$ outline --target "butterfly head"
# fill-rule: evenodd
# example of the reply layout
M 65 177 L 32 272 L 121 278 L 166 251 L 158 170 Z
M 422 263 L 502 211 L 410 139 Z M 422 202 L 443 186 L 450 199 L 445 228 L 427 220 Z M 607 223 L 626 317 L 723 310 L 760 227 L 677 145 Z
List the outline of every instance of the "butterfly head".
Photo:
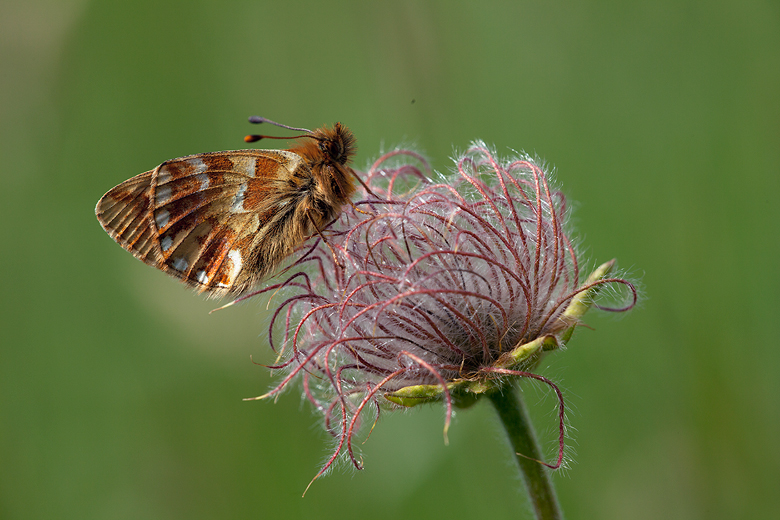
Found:
M 305 134 L 293 137 L 313 141 L 304 141 L 294 150 L 313 159 L 316 154 L 321 161 L 336 167 L 345 166 L 356 153 L 355 138 L 353 133 L 345 126 L 338 122 L 331 128 L 323 127 L 313 131 L 302 128 L 291 127 L 259 116 L 253 116 L 249 118 L 249 122 L 255 124 L 267 123 L 291 130 L 302 132 Z M 245 141 L 249 143 L 258 141 L 262 139 L 289 139 L 289 138 L 265 135 L 252 134 L 245 137 Z
M 318 147 L 327 159 L 334 164 L 342 165 L 346 165 L 356 153 L 355 138 L 351 131 L 340 123 L 336 123 L 333 128 L 324 127 L 311 132 L 311 137 L 317 141 Z

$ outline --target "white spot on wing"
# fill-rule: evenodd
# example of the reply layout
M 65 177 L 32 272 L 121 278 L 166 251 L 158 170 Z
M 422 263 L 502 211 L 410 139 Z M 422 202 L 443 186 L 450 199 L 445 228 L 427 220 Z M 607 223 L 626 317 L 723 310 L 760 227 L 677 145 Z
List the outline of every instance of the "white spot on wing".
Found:
M 279 150 L 275 152 L 283 158 L 282 165 L 286 168 L 291 172 L 295 171 L 298 168 L 302 161 L 302 158 L 298 154 L 284 150 Z
M 239 187 L 231 206 L 231 212 L 237 213 L 244 212 L 243 204 L 245 195 L 247 188 L 247 183 L 242 183 Z
M 159 205 L 165 204 L 171 197 L 172 194 L 170 186 L 164 185 L 158 185 L 156 189 L 155 200 L 156 204 Z
M 197 273 L 196 278 L 198 282 L 205 285 L 208 284 L 209 279 L 205 271 L 205 270 L 200 269 Z
M 209 185 L 209 178 L 207 174 L 199 174 L 195 176 L 195 178 L 200 184 L 198 191 L 205 190 Z
M 250 177 L 255 177 L 256 162 L 256 158 L 251 156 L 235 156 L 237 157 L 230 157 L 233 162 L 235 170 Z
M 164 236 L 161 240 L 161 247 L 163 251 L 167 251 L 173 245 L 173 241 L 171 237 L 169 236 Z
M 164 208 L 155 211 L 155 221 L 157 225 L 158 229 L 165 227 L 169 221 L 170 213 Z
M 231 273 L 230 277 L 231 281 L 237 276 L 240 271 L 242 267 L 242 259 L 240 250 L 234 249 L 229 251 L 228 256 L 232 263 Z
M 196 158 L 191 158 L 186 161 L 186 164 L 192 169 L 192 173 L 196 175 L 201 174 L 207 171 L 207 166 L 201 158 L 195 157 Z
M 176 257 L 171 264 L 172 267 L 178 271 L 183 272 L 186 270 L 189 264 L 187 260 L 182 257 Z
M 230 287 L 233 283 L 240 272 L 242 267 L 242 259 L 240 250 L 234 249 L 229 251 L 228 256 L 229 261 L 230 259 L 230 272 L 227 279 L 227 283 L 220 282 L 218 285 L 221 287 Z
M 163 166 L 158 169 L 158 176 L 157 181 L 158 185 L 166 183 L 171 180 L 171 175 L 169 171 L 167 166 Z

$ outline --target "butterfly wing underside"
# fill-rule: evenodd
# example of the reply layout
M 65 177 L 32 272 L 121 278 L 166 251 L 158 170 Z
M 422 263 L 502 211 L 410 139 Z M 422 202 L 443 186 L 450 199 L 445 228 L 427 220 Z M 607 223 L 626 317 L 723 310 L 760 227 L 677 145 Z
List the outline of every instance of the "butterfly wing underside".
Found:
M 308 167 L 298 154 L 282 150 L 241 150 L 200 154 L 167 161 L 156 168 L 125 181 L 108 192 L 97 204 L 96 214 L 102 226 L 113 239 L 139 259 L 184 281 L 198 290 L 217 296 L 244 292 L 270 273 L 289 252 L 282 239 L 295 208 L 295 192 L 289 188 L 288 179 L 307 175 Z

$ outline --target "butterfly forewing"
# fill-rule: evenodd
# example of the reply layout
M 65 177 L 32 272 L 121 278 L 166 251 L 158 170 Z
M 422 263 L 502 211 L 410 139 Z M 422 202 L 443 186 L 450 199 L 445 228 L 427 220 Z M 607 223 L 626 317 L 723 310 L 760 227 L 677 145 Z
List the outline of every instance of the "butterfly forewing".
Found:
M 153 170 L 139 175 L 113 188 L 97 203 L 96 214 L 101 224 L 113 239 L 141 260 L 189 283 L 197 289 L 216 295 L 243 292 L 275 267 L 289 251 L 280 251 L 267 230 L 284 221 L 294 205 L 294 196 L 283 179 L 309 170 L 297 154 L 280 150 L 242 150 L 200 154 L 167 161 Z

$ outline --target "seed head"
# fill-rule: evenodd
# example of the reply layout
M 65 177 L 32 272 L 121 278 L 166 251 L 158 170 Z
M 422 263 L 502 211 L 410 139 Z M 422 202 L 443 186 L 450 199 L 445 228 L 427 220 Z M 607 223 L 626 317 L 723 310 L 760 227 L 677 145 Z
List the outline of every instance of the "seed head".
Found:
M 284 294 L 269 326 L 269 341 L 280 357 L 272 369 L 286 372 L 283 380 L 262 398 L 278 394 L 296 379 L 302 379 L 305 396 L 324 414 L 325 427 L 337 440 L 336 450 L 318 477 L 344 452 L 355 467 L 362 467 L 351 442 L 362 422 L 373 423 L 383 410 L 440 400 L 447 405 L 446 431 L 453 405 L 466 407 L 485 393 L 503 387 L 511 378 L 528 377 L 550 384 L 559 397 L 560 438 L 559 467 L 563 451 L 563 398 L 554 383 L 530 371 L 543 354 L 564 345 L 603 284 L 618 284 L 626 288 L 627 304 L 607 310 L 624 311 L 636 304 L 636 292 L 631 282 L 606 276 L 614 262 L 606 263 L 583 281 L 576 249 L 568 233 L 566 198 L 554 188 L 540 163 L 525 154 L 502 161 L 483 142 L 475 142 L 456 162 L 456 172 L 440 182 L 433 181 L 426 162 L 416 153 L 400 149 L 380 157 L 363 178 L 373 194 L 347 208 L 336 221 L 312 242 L 286 274 L 285 281 L 259 291 Z

